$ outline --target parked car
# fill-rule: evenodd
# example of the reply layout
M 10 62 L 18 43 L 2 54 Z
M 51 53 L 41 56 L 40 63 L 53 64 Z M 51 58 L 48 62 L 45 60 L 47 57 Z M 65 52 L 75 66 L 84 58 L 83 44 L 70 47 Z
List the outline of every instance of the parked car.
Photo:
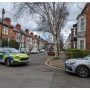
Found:
M 26 48 L 20 48 L 20 50 L 18 50 L 22 53 L 26 53 L 27 52 Z
M 90 73 L 90 56 L 87 56 L 83 58 L 70 59 L 65 62 L 65 69 L 68 73 L 69 72 L 76 74 L 81 77 L 88 77 Z
M 14 48 L 4 48 L 0 47 L 0 62 L 3 63 L 4 63 L 8 66 L 10 66 L 16 64 L 28 64 L 29 62 L 29 56 L 26 54 L 20 53 L 19 50 L 18 50 Z
M 37 49 L 33 49 L 29 52 L 35 54 L 39 53 L 39 50 Z
M 45 49 L 40 49 L 39 52 L 44 53 L 45 51 Z

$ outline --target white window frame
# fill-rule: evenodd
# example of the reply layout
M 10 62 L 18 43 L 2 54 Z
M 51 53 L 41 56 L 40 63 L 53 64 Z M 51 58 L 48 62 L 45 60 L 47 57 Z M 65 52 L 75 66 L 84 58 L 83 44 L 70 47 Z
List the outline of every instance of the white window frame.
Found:
M 77 27 L 77 32 L 81 32 L 86 31 L 86 16 L 84 15 L 82 16 L 80 16 L 78 20 Z M 85 22 L 84 26 L 84 30 L 81 30 L 81 21 L 83 18 Z
M 84 43 L 85 41 L 84 40 L 80 40 L 80 45 L 80 49 L 84 49 Z M 81 42 L 81 41 L 83 41 L 83 45 Z M 81 46 L 82 46 L 82 47 L 81 48 Z
M 5 31 L 5 35 L 8 35 L 8 27 L 4 27 Z
M 77 41 L 77 48 L 80 49 L 81 49 L 80 46 L 80 40 L 84 40 L 84 49 L 83 50 L 87 49 L 86 48 L 86 39 L 84 38 L 78 38 Z
M 80 29 L 81 31 L 85 31 L 85 18 L 81 18 L 81 25 Z M 83 21 L 83 22 L 82 23 L 82 21 Z M 83 25 L 83 26 L 82 27 L 82 25 Z
M 2 32 L 2 34 L 6 35 L 10 34 L 8 32 L 8 30 L 9 32 L 8 27 L 4 26 Z

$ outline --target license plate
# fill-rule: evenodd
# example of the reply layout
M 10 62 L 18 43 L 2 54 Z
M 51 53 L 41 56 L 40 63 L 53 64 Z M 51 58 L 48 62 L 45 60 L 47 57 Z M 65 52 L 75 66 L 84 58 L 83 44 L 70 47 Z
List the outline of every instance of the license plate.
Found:
M 27 61 L 22 61 L 25 62 L 29 62 Z

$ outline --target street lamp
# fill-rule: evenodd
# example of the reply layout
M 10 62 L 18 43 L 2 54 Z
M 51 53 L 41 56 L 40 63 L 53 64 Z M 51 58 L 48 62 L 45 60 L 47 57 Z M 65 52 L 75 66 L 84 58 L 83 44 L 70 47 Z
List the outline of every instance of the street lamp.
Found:
M 1 47 L 2 45 L 2 36 L 3 24 L 4 17 L 5 11 L 3 7 L 2 12 L 2 21 L 1 25 L 2 23 L 1 27 L 2 25 L 1 30 Z

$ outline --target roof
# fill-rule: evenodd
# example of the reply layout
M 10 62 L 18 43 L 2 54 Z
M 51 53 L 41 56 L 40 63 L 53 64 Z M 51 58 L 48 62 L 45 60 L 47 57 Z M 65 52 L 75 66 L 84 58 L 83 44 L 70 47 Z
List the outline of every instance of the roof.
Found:
M 9 25 L 5 22 L 3 22 L 3 25 L 10 28 L 13 28 L 13 25 Z M 0 24 L 2 24 L 2 19 L 0 17 Z
M 77 27 L 77 23 L 73 25 L 73 27 Z

